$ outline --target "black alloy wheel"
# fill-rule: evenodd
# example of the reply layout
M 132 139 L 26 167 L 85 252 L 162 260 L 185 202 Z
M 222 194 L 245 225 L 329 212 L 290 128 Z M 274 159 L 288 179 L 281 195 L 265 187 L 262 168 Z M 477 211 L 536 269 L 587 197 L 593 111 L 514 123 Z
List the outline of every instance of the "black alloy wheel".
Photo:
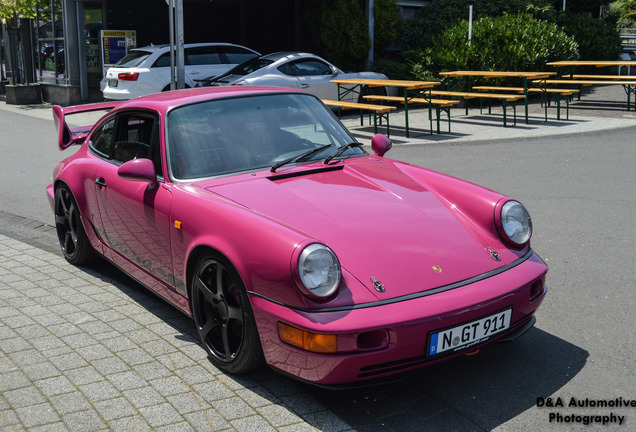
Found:
M 199 261 L 195 269 L 191 286 L 192 290 L 191 299 L 195 324 L 200 338 L 213 363 L 223 371 L 231 373 L 246 373 L 260 366 L 263 362 L 263 355 L 252 312 L 241 278 L 229 261 L 217 254 L 210 253 L 204 255 Z
M 65 259 L 70 263 L 76 265 L 86 264 L 92 260 L 94 256 L 94 251 L 89 241 L 81 221 L 79 208 L 69 189 L 65 186 L 61 186 L 56 190 L 54 202 L 55 214 L 55 224 L 59 242 Z

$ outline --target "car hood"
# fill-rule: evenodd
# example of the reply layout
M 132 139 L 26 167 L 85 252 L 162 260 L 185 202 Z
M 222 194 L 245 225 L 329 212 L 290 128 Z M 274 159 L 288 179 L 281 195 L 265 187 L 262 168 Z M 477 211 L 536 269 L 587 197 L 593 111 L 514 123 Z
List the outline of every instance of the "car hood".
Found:
M 516 255 L 507 253 L 488 230 L 481 228 L 468 216 L 454 209 L 453 205 L 408 175 L 394 163 L 382 158 L 364 157 L 331 167 L 307 168 L 301 171 L 293 170 L 265 178 L 240 179 L 207 188 L 207 189 L 277 221 L 329 246 L 335 252 L 343 266 L 381 300 L 428 290 L 465 280 L 495 269 L 515 259 Z M 495 247 L 503 260 L 497 262 L 487 250 Z M 378 292 L 374 287 L 373 279 L 383 284 L 386 291 Z

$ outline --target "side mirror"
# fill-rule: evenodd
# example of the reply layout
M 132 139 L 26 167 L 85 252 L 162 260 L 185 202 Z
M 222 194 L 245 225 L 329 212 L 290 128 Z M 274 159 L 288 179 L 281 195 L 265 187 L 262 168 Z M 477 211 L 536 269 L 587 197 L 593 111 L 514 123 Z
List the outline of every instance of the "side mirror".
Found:
M 148 183 L 148 188 L 153 189 L 158 186 L 158 182 L 153 162 L 150 159 L 140 158 L 138 159 L 134 159 L 124 163 L 118 168 L 117 173 L 120 178 L 133 181 L 144 181 Z
M 380 134 L 375 134 L 372 138 L 371 142 L 373 151 L 376 156 L 382 157 L 388 151 L 392 148 L 392 143 L 390 139 L 386 135 Z

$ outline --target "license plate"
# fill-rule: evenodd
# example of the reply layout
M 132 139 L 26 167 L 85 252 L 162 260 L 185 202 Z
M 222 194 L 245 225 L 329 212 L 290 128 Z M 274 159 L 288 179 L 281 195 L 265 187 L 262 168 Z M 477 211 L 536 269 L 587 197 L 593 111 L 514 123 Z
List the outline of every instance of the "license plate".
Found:
M 116 88 L 118 85 L 118 80 L 114 79 L 108 79 L 107 82 L 108 82 L 108 86 L 112 88 Z
M 431 333 L 429 338 L 428 355 L 433 356 L 463 350 L 488 340 L 491 336 L 506 330 L 510 328 L 512 312 L 512 307 L 503 311 L 466 323 L 453 327 Z

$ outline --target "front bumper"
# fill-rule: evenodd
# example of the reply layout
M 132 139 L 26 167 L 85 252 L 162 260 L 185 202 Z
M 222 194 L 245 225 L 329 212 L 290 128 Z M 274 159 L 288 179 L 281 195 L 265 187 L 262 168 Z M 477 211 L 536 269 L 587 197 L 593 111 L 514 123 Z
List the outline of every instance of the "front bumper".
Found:
M 297 311 L 257 296 L 250 297 L 266 359 L 269 365 L 287 374 L 315 384 L 333 386 L 349 383 L 363 384 L 368 381 L 383 379 L 421 367 L 468 353 L 473 353 L 483 346 L 499 340 L 513 340 L 529 329 L 534 322 L 534 314 L 542 302 L 546 292 L 545 277 L 548 266 L 532 252 L 526 260 L 502 273 L 448 291 L 404 301 L 360 308 L 328 312 Z M 428 336 L 431 332 L 472 321 L 512 306 L 511 327 L 464 351 L 452 352 L 440 357 L 429 357 L 427 353 Z M 279 321 L 312 332 L 338 335 L 339 353 L 326 355 L 308 352 L 281 342 L 276 327 Z

